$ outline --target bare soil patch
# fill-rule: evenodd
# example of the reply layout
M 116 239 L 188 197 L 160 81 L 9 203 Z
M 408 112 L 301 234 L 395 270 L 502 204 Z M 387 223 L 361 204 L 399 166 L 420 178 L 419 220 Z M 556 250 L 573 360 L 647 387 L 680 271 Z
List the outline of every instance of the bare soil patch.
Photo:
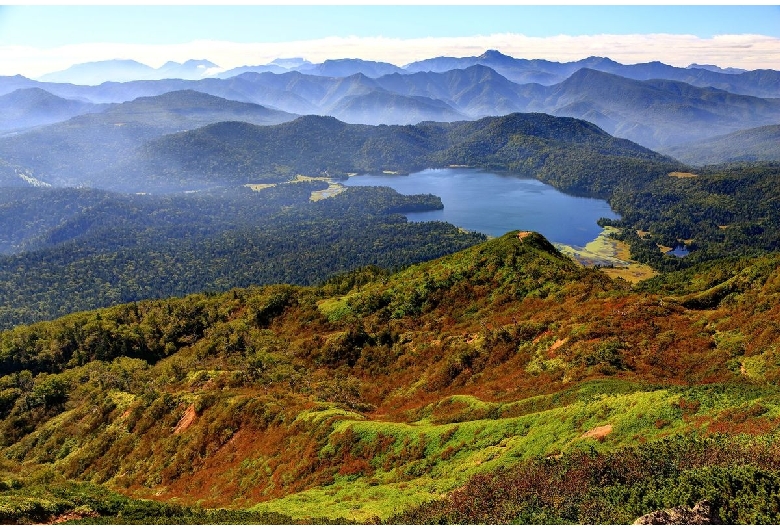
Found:
M 568 337 L 565 338 L 556 340 L 550 347 L 548 351 L 548 353 L 552 353 L 568 341 Z
M 607 424 L 607 425 L 596 427 L 586 432 L 581 436 L 584 438 L 592 438 L 601 441 L 607 437 L 613 431 L 613 427 L 611 424 Z
M 195 410 L 194 404 L 191 404 L 177 424 L 173 432 L 174 434 L 178 434 L 184 431 L 191 426 L 197 416 Z

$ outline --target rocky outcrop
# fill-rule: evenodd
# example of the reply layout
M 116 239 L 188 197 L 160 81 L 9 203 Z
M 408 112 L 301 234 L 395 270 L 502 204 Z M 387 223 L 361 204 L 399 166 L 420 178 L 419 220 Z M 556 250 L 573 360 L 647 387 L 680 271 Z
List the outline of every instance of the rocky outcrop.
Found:
M 633 524 L 638 525 L 693 525 L 716 524 L 723 524 L 719 516 L 717 510 L 709 500 L 702 500 L 692 508 L 684 506 L 656 511 L 642 516 L 635 520 Z

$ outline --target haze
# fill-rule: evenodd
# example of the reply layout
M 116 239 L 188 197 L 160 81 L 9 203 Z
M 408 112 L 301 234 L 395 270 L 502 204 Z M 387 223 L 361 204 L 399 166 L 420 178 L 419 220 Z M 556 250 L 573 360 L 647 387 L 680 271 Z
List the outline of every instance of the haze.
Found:
M 14 6 L 0 8 L 0 75 L 39 76 L 84 62 L 114 59 L 132 59 L 157 68 L 165 62 L 204 58 L 220 66 L 211 73 L 248 64 L 263 64 L 280 57 L 302 57 L 313 62 L 346 57 L 389 62 L 398 65 L 435 56 L 469 56 L 493 48 L 515 57 L 570 61 L 592 56 L 607 56 L 626 65 L 656 60 L 676 66 L 703 63 L 747 69 L 775 68 L 780 54 L 780 7 L 768 6 L 436 6 L 410 6 Z

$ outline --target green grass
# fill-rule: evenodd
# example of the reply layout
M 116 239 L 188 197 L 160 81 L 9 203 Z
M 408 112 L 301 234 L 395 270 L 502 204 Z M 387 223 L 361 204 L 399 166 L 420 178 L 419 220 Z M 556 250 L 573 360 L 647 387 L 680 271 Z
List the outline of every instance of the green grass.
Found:
M 329 321 L 334 322 L 341 320 L 352 313 L 352 310 L 349 304 L 349 298 L 344 296 L 340 297 L 330 298 L 318 301 L 317 306 L 321 313 L 327 317 Z
M 374 517 L 386 518 L 427 501 L 439 498 L 461 485 L 474 474 L 512 466 L 538 456 L 566 454 L 576 450 L 609 451 L 707 427 L 708 421 L 696 428 L 693 417 L 711 418 L 737 407 L 760 406 L 759 413 L 772 418 L 780 417 L 780 405 L 772 392 L 737 386 L 725 386 L 694 388 L 637 389 L 639 385 L 617 381 L 592 382 L 553 396 L 544 396 L 502 405 L 484 402 L 472 396 L 453 396 L 422 409 L 420 419 L 410 424 L 362 420 L 358 418 L 336 420 L 328 443 L 319 454 L 325 460 L 337 458 L 346 432 L 354 442 L 347 448 L 352 456 L 366 455 L 370 469 L 350 475 L 338 475 L 334 483 L 256 505 L 255 510 L 285 513 L 297 518 L 312 515 L 330 518 L 342 517 L 364 522 Z M 455 403 L 463 406 L 461 416 L 487 414 L 495 418 L 439 424 L 432 421 L 440 407 Z M 591 428 L 612 425 L 612 432 L 601 441 L 583 436 Z M 508 418 L 500 415 L 534 408 L 544 409 Z M 393 441 L 381 453 L 376 450 L 380 437 Z M 333 416 L 344 412 L 332 409 L 310 414 Z M 696 410 L 683 408 L 697 401 Z

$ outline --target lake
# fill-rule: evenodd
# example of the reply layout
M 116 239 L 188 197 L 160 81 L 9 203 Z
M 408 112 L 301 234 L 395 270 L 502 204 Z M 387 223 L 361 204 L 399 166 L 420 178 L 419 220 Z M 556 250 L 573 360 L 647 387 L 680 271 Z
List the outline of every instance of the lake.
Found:
M 602 229 L 596 224 L 600 217 L 620 218 L 605 201 L 567 195 L 546 184 L 534 179 L 493 173 L 476 169 L 452 168 L 448 169 L 431 169 L 409 175 L 365 175 L 350 177 L 344 184 L 348 186 L 388 186 L 405 195 L 429 193 L 441 197 L 445 209 L 405 214 L 410 221 L 445 221 L 468 230 L 480 232 L 493 236 L 500 236 L 512 230 L 527 230 L 539 232 L 552 242 L 576 246 L 583 246 L 597 237 Z

